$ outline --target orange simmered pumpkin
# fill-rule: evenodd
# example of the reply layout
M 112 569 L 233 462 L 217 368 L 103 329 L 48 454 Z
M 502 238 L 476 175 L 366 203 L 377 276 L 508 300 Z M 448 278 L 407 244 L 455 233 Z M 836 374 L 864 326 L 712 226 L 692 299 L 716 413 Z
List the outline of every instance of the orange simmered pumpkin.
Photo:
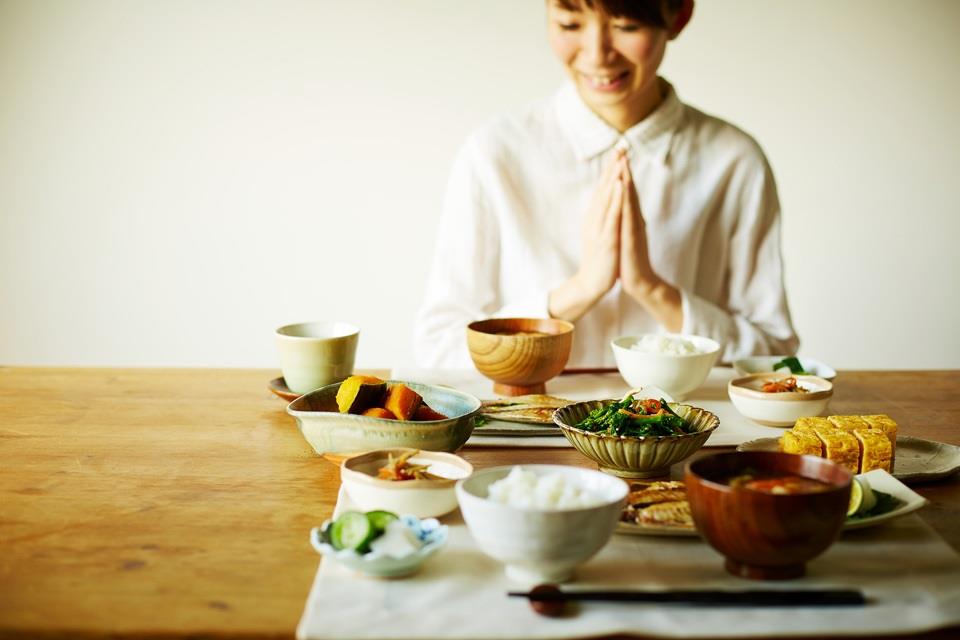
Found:
M 372 407 L 382 406 L 382 402 L 387 386 L 385 381 L 373 376 L 353 375 L 344 380 L 341 384 L 336 395 L 336 401 L 340 412 L 360 414 Z
M 392 413 L 400 420 L 407 421 L 413 419 L 417 411 L 423 403 L 422 397 L 414 391 L 402 383 L 392 384 L 388 389 L 384 404 L 384 408 L 388 410 Z

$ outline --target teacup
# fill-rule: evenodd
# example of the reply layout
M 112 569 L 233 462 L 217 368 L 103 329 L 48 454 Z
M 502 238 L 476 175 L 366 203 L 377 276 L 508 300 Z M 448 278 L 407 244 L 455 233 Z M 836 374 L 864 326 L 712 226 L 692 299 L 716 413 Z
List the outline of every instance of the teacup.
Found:
M 319 321 L 286 325 L 276 330 L 276 341 L 279 353 L 281 368 L 286 385 L 294 393 L 304 394 L 324 386 L 341 381 L 352 374 L 359 337 L 359 328 L 348 323 L 336 321 Z

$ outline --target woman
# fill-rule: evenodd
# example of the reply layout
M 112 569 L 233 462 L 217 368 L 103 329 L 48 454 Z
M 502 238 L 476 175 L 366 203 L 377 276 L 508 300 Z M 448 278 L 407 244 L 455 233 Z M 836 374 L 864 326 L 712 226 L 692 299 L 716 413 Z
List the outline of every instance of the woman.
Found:
M 795 352 L 798 345 L 785 297 L 779 239 L 779 205 L 772 173 L 760 148 L 750 137 L 733 126 L 681 103 L 671 85 L 657 75 L 667 44 L 683 30 L 692 15 L 693 0 L 548 0 L 547 13 L 550 45 L 570 76 L 570 82 L 552 97 L 515 116 L 501 117 L 469 138 L 454 163 L 446 196 L 438 243 L 425 303 L 417 319 L 416 352 L 421 365 L 439 367 L 470 367 L 464 328 L 472 320 L 493 316 L 557 317 L 577 324 L 569 367 L 612 366 L 609 340 L 619 335 L 664 331 L 710 336 L 722 344 L 724 361 L 754 354 Z

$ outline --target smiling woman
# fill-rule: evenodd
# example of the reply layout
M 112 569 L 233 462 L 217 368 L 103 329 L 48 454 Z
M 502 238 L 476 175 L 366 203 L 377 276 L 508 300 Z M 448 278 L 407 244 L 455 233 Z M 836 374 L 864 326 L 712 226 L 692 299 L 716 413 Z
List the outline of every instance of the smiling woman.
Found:
M 462 332 L 470 321 L 489 316 L 556 317 L 577 324 L 570 367 L 613 366 L 609 340 L 616 335 L 670 332 L 707 336 L 723 345 L 722 360 L 763 353 L 794 353 L 798 347 L 784 292 L 779 233 L 779 203 L 773 176 L 762 151 L 752 138 L 732 125 L 683 104 L 671 84 L 657 74 L 669 43 L 680 34 L 692 16 L 693 0 L 649 0 L 645 2 L 550 0 L 546 5 L 548 37 L 552 51 L 569 75 L 569 82 L 553 96 L 517 114 L 498 118 L 469 138 L 454 164 L 445 200 L 439 240 L 425 302 L 417 321 L 417 357 L 426 366 L 470 367 Z

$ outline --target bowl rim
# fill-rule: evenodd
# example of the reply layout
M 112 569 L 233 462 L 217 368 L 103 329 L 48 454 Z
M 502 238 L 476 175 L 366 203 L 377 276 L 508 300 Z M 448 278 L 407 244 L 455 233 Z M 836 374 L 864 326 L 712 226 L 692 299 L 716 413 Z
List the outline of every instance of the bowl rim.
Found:
M 557 464 L 518 463 L 485 468 L 469 476 L 458 481 L 455 488 L 459 503 L 461 496 L 484 503 L 494 505 L 510 512 L 523 513 L 561 514 L 572 513 L 583 513 L 606 508 L 624 501 L 629 494 L 630 490 L 629 484 L 622 479 L 605 473 L 601 471 L 578 466 Z M 526 508 L 493 501 L 488 497 L 480 496 L 467 490 L 463 485 L 467 481 L 497 472 L 506 471 L 505 477 L 516 467 L 550 470 L 555 469 L 572 470 L 589 475 L 597 474 L 598 478 L 617 480 L 623 483 L 623 495 L 613 500 L 605 500 L 601 503 L 590 506 L 574 508 Z
M 451 394 L 469 402 L 473 408 L 465 413 L 439 420 L 415 421 L 405 421 L 331 411 L 304 410 L 293 406 L 299 403 L 304 404 L 308 396 L 318 395 L 332 387 L 338 387 L 342 381 L 321 387 L 300 396 L 288 404 L 286 408 L 287 413 L 298 418 L 322 415 L 329 416 L 336 416 L 344 420 L 369 424 L 376 424 L 380 426 L 415 425 L 444 427 L 455 422 L 475 415 L 480 411 L 482 403 L 479 399 L 471 394 L 446 386 L 427 383 L 389 379 L 383 381 L 387 384 L 402 384 L 412 387 L 416 392 L 415 386 L 428 388 L 432 391 L 438 391 Z
M 833 391 L 833 383 L 827 379 L 811 375 L 797 375 L 789 373 L 771 372 L 762 372 L 734 378 L 727 383 L 728 393 L 732 401 L 734 396 L 763 401 L 786 402 L 798 402 L 802 403 L 821 400 L 832 397 Z M 794 393 L 767 393 L 744 386 L 759 379 L 772 380 L 782 380 L 793 376 L 799 382 L 808 381 L 822 388 L 802 394 Z
M 597 402 L 607 403 L 618 402 L 617 398 L 607 400 L 592 400 L 577 402 L 558 409 L 554 413 L 554 423 L 563 431 L 569 431 L 595 438 L 621 441 L 648 442 L 664 442 L 694 438 L 702 434 L 709 434 L 719 428 L 719 417 L 709 410 L 682 402 L 668 402 L 668 405 L 685 406 L 704 412 L 711 417 L 710 425 L 706 428 L 692 433 L 664 436 L 635 436 L 607 434 L 587 431 L 559 421 L 558 413 L 578 405 Z
M 731 493 L 743 489 L 710 479 L 694 470 L 693 466 L 707 458 L 723 456 L 742 457 L 737 454 L 750 454 L 751 458 L 779 458 L 798 454 L 789 454 L 779 451 L 752 451 L 748 452 L 734 451 L 721 451 L 705 455 L 685 463 L 683 472 L 684 484 L 689 477 L 698 482 L 725 493 Z M 830 485 L 830 491 L 815 492 L 818 493 L 827 493 L 831 491 L 846 490 L 853 481 L 854 474 L 840 465 L 826 458 L 804 454 L 800 457 L 807 458 L 819 465 L 833 466 L 846 472 L 849 476 L 845 484 L 836 484 L 807 476 L 798 471 L 781 471 L 810 479 L 818 480 Z M 808 492 L 792 494 L 779 494 L 746 489 L 748 491 L 781 499 L 811 496 L 814 492 Z M 751 454 L 760 454 L 755 456 Z
M 719 342 L 709 337 L 696 334 L 673 332 L 660 333 L 654 332 L 648 332 L 639 334 L 626 334 L 613 338 L 610 342 L 611 348 L 615 351 L 639 354 L 647 356 L 663 357 L 673 359 L 688 359 L 718 354 L 722 347 Z M 671 338 L 681 338 L 691 342 L 690 338 L 700 341 L 706 341 L 712 345 L 708 351 L 699 351 L 689 354 L 667 354 L 634 350 L 618 342 L 625 340 L 631 340 L 637 342 L 647 335 L 660 336 Z
M 539 317 L 529 317 L 511 316 L 509 317 L 493 317 L 475 320 L 467 324 L 466 328 L 468 333 L 472 332 L 480 335 L 504 337 L 511 337 L 510 334 L 501 334 L 489 332 L 479 328 L 482 325 L 511 321 L 532 321 L 554 323 L 562 330 L 556 333 L 547 333 L 543 336 L 525 336 L 529 339 L 544 338 L 564 336 L 573 332 L 575 327 L 573 323 L 559 318 Z
M 342 482 L 353 482 L 381 489 L 394 490 L 451 490 L 458 481 L 470 477 L 474 471 L 473 465 L 461 457 L 452 453 L 435 451 L 418 450 L 411 447 L 393 447 L 373 450 L 356 454 L 348 457 L 342 461 L 340 466 Z M 439 480 L 419 479 L 400 481 L 383 480 L 367 474 L 354 468 L 353 465 L 381 458 L 385 459 L 390 452 L 419 451 L 414 457 L 423 458 L 431 458 L 448 463 L 466 472 L 464 476 L 456 478 L 446 478 Z
M 774 363 L 789 357 L 795 357 L 802 363 L 806 362 L 814 366 L 825 370 L 820 374 L 815 373 L 811 374 L 831 381 L 837 374 L 836 369 L 820 360 L 812 357 L 796 355 L 792 356 L 782 355 L 756 355 L 734 359 L 731 365 L 739 377 L 761 373 L 780 373 L 781 371 L 768 370 L 766 371 L 748 371 L 745 367 L 748 363 L 763 362 L 769 361 L 771 365 Z

